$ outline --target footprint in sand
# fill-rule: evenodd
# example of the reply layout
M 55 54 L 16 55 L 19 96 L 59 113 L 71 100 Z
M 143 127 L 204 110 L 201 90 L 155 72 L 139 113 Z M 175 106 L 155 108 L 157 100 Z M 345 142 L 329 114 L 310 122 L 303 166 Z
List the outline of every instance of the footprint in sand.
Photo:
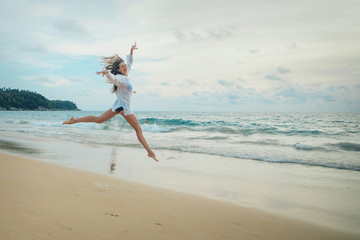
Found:
M 119 215 L 112 212 L 105 212 L 104 214 L 108 216 L 119 217 Z

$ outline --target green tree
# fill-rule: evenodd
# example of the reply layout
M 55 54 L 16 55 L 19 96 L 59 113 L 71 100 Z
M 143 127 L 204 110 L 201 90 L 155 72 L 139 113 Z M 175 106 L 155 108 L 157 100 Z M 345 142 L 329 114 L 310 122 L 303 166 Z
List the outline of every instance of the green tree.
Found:
M 0 108 L 9 110 L 13 108 L 25 110 L 35 110 L 39 109 L 56 110 L 79 110 L 74 102 L 67 101 L 53 100 L 51 101 L 46 98 L 40 94 L 26 90 L 13 89 L 7 88 L 0 88 Z

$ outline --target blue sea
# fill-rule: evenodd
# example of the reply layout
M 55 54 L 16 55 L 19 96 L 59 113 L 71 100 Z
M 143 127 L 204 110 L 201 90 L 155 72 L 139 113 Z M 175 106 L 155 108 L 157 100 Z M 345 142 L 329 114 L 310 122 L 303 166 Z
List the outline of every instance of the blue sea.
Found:
M 313 166 L 354 171 L 360 171 L 360 114 L 316 113 L 195 113 L 173 112 L 138 112 L 137 116 L 150 145 L 154 150 L 158 149 L 214 155 L 244 159 L 268 162 L 279 164 L 283 163 L 288 164 Z M 0 115 L 0 132 L 12 133 L 13 132 L 88 144 L 133 147 L 137 148 L 141 145 L 133 136 L 132 129 L 122 117 L 118 116 L 102 124 L 84 123 L 63 126 L 61 122 L 73 116 L 78 117 L 89 115 L 100 115 L 102 112 L 8 112 L 2 111 Z M 149 124 L 145 124 L 147 118 L 149 118 Z
M 330 113 L 218 113 L 196 112 L 135 112 L 148 143 L 160 159 L 158 164 L 146 157 L 146 152 L 139 143 L 133 130 L 120 115 L 102 124 L 90 123 L 82 123 L 71 125 L 61 125 L 68 118 L 102 114 L 102 112 L 86 111 L 69 112 L 37 111 L 0 111 L 0 151 L 10 152 L 55 163 L 111 175 L 129 180 L 218 199 L 227 200 L 240 205 L 264 209 L 294 216 L 328 226 L 359 233 L 360 225 L 360 208 L 358 202 L 360 198 L 360 114 Z M 145 124 L 148 117 L 150 124 Z

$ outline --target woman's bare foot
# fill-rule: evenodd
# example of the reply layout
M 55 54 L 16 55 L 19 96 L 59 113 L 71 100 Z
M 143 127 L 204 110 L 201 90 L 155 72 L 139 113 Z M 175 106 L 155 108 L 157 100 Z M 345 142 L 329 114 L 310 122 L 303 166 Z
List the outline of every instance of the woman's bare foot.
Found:
M 66 124 L 72 124 L 76 123 L 76 119 L 73 117 L 69 119 L 70 120 L 65 121 L 62 123 L 63 125 Z
M 155 154 L 154 153 L 150 153 L 149 152 L 148 157 L 152 158 L 157 162 L 159 162 L 159 160 L 157 159 Z

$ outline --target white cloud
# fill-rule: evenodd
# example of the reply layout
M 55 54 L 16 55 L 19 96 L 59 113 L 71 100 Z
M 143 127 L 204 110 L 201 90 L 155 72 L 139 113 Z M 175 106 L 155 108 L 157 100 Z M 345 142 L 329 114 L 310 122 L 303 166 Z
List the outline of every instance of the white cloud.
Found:
M 233 86 L 233 82 L 232 84 L 231 82 L 220 79 L 219 81 L 218 79 L 218 83 L 223 86 L 226 87 L 232 87 Z
M 264 77 L 269 80 L 281 81 L 283 79 L 279 78 L 276 74 L 269 74 Z
M 84 26 L 77 21 L 72 19 L 67 19 L 69 20 L 64 20 L 53 24 L 54 28 L 62 34 L 63 34 L 67 36 L 78 37 L 82 38 L 89 37 L 90 35 L 88 31 L 85 26 Z
M 288 68 L 282 67 L 278 67 L 278 72 L 281 73 L 289 73 L 292 71 Z
M 68 85 L 81 82 L 85 82 L 85 80 L 84 78 L 74 77 L 69 77 L 63 78 L 65 77 L 51 76 L 23 76 L 22 78 L 26 81 L 32 82 L 36 84 L 51 87 L 56 87 L 66 85 Z
M 19 50 L 25 52 L 32 52 L 36 53 L 41 54 L 49 52 L 49 50 L 48 48 L 45 44 L 41 42 L 28 41 L 25 41 L 21 42 L 15 43 Z
M 359 55 L 358 44 L 360 37 L 357 1 L 329 1 L 325 0 L 311 1 L 266 1 L 234 0 L 220 1 L 190 0 L 180 1 L 170 0 L 108 1 L 104 3 L 80 0 L 75 4 L 71 1 L 54 0 L 50 2 L 19 0 L 15 2 L 3 1 L 0 5 L 1 21 L 5 23 L 0 26 L 0 46 L 1 65 L 20 63 L 27 72 L 14 73 L 24 75 L 30 82 L 47 86 L 63 87 L 63 91 L 75 80 L 68 76 L 74 76 L 81 63 L 77 62 L 74 66 L 56 59 L 77 56 L 85 59 L 89 56 L 106 56 L 115 53 L 125 57 L 134 41 L 138 42 L 139 49 L 135 53 L 135 59 L 131 77 L 138 94 L 148 95 L 157 100 L 170 97 L 178 100 L 186 98 L 194 99 L 207 106 L 211 106 L 211 102 L 220 100 L 229 105 L 248 103 L 271 104 L 300 102 L 309 104 L 313 101 L 328 102 L 359 101 L 359 95 L 353 91 L 345 90 L 360 84 Z M 85 60 L 78 75 L 87 74 L 84 78 L 91 79 L 99 63 L 90 64 Z

